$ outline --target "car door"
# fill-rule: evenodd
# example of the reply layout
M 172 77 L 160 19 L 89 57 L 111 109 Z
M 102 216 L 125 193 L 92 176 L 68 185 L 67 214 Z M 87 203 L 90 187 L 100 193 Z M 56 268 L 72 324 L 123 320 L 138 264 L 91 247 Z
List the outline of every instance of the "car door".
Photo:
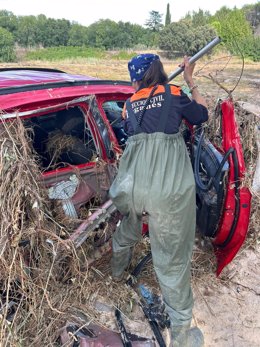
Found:
M 106 200 L 108 191 L 115 174 L 115 163 L 109 159 L 114 156 L 111 152 L 112 147 L 108 133 L 108 130 L 100 114 L 95 101 L 95 96 L 91 95 L 74 99 L 65 103 L 58 103 L 52 106 L 23 111 L 21 108 L 19 115 L 26 126 L 33 128 L 34 135 L 32 141 L 34 148 L 42 162 L 42 178 L 50 198 L 61 201 L 65 213 L 74 218 L 78 218 L 80 213 L 80 209 L 91 201 L 96 201 L 97 205 Z M 54 142 L 54 150 L 57 150 L 57 146 L 61 145 L 63 152 L 58 154 L 58 159 L 54 162 L 53 157 L 48 153 L 50 138 L 51 140 L 58 134 L 60 137 L 59 141 Z M 16 117 L 17 113 L 10 113 L 5 115 L 5 119 L 11 119 Z M 70 148 L 67 149 L 64 142 L 74 139 Z M 79 136 L 77 132 L 83 134 Z
M 240 137 L 235 117 L 234 105 L 231 99 L 219 101 L 218 114 L 220 118 L 221 132 L 221 147 L 208 141 L 205 137 L 202 129 L 195 133 L 194 140 L 192 147 L 192 156 L 196 186 L 197 208 L 197 225 L 198 229 L 203 235 L 211 238 L 217 260 L 217 275 L 219 275 L 225 266 L 232 261 L 246 238 L 249 223 L 251 195 L 249 189 L 243 186 L 243 179 L 245 172 L 245 165 Z

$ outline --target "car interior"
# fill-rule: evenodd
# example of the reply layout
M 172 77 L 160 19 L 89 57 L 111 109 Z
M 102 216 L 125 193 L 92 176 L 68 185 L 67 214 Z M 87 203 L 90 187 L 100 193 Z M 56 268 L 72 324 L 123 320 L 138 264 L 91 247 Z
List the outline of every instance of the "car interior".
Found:
M 229 171 L 228 156 L 224 155 L 219 151 L 216 148 L 209 140 L 204 137 L 203 129 L 200 129 L 196 134 L 194 138 L 192 159 L 196 189 L 197 222 L 197 227 L 202 235 L 210 237 L 214 237 L 216 233 L 222 212 L 223 203 L 225 195 L 226 180 L 228 171 Z
M 122 113 L 125 101 L 118 101 L 110 100 L 112 101 L 107 101 L 102 104 L 102 108 L 103 108 L 108 119 L 111 125 L 119 144 L 123 149 L 125 145 L 128 137 L 124 129 L 124 127 L 122 117 Z
M 188 151 L 192 164 L 194 173 L 194 177 L 196 185 L 196 197 L 197 219 L 197 228 L 202 235 L 210 237 L 214 237 L 216 233 L 221 216 L 223 203 L 225 196 L 225 191 L 227 175 L 228 171 L 229 171 L 228 156 L 225 156 L 206 138 L 202 127 L 194 127 L 194 133 L 192 133 L 187 125 L 183 122 L 181 129 Z
M 70 108 L 46 114 L 25 119 L 24 122 L 25 126 L 32 129 L 32 143 L 34 148 L 39 156 L 40 162 L 43 169 L 50 170 L 63 167 L 70 165 L 77 165 L 86 163 L 92 160 L 96 153 L 96 149 L 92 135 L 86 124 L 84 114 L 80 107 L 70 107 Z

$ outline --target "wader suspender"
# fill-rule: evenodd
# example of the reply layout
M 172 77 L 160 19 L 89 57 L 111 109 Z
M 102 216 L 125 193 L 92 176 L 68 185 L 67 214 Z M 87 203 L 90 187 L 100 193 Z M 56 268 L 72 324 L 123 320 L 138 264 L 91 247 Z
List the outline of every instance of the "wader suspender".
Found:
M 160 112 L 161 114 L 158 120 L 158 123 L 156 132 L 165 132 L 165 129 L 169 113 L 169 112 L 171 101 L 170 85 L 168 83 L 165 87 L 164 98 L 164 102 Z M 143 109 L 137 120 L 135 115 L 132 109 L 130 100 L 128 99 L 126 103 L 127 110 L 129 115 L 129 119 L 133 127 L 134 133 L 135 134 L 143 133 L 144 132 L 141 127 L 141 122 L 147 106 L 157 86 L 152 89 L 152 91 L 146 101 Z

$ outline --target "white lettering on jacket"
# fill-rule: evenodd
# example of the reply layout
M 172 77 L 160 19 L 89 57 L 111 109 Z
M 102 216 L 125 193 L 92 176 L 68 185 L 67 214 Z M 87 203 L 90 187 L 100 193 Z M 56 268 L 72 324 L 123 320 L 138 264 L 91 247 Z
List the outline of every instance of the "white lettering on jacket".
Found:
M 146 109 L 156 108 L 160 108 L 162 105 L 162 103 L 164 100 L 162 93 L 161 95 L 158 95 L 151 98 L 149 103 Z M 134 113 L 137 113 L 143 110 L 146 100 L 138 100 L 140 101 L 136 101 L 132 103 L 131 104 L 132 108 Z

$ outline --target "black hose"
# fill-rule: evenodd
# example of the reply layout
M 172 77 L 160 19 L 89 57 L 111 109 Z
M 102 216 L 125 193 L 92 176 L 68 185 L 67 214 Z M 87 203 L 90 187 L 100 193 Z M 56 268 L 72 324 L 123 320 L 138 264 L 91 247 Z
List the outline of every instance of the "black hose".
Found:
M 145 316 L 147 319 L 150 325 L 156 339 L 160 347 L 166 347 L 166 346 L 158 324 L 151 316 L 149 310 L 143 302 L 142 303 L 143 299 L 142 299 L 139 304 L 143 311 Z M 133 277 L 137 277 L 140 273 L 146 264 L 152 259 L 152 255 L 150 251 L 137 265 L 134 269 L 131 274 L 131 277 L 127 280 L 126 284 L 130 286 L 134 285 L 133 284 Z
M 230 154 L 234 152 L 234 148 L 231 147 L 225 154 L 221 162 L 218 167 L 214 176 L 210 178 L 209 182 L 206 185 L 203 183 L 199 174 L 199 162 L 201 151 L 202 141 L 203 143 L 204 137 L 204 131 L 202 131 L 198 142 L 197 149 L 195 157 L 194 166 L 194 173 L 195 181 L 197 185 L 202 191 L 207 192 L 212 186 L 216 177 L 219 175 L 226 162 L 227 162 L 230 155 Z
M 136 278 L 140 273 L 145 265 L 152 259 L 152 255 L 150 251 L 137 265 L 134 269 L 131 274 L 131 277 L 127 280 L 126 284 L 130 286 L 132 286 L 133 282 L 133 277 Z
M 238 221 L 238 219 L 240 212 L 240 201 L 239 186 L 240 182 L 239 180 L 238 159 L 237 154 L 235 148 L 231 147 L 228 150 L 225 154 L 214 176 L 210 178 L 210 179 L 207 185 L 203 183 L 199 175 L 199 160 L 201 151 L 201 147 L 204 137 L 204 132 L 202 131 L 197 147 L 197 152 L 195 157 L 194 168 L 194 173 L 195 181 L 198 187 L 203 191 L 208 191 L 211 187 L 213 183 L 215 178 L 219 175 L 224 165 L 228 159 L 231 154 L 234 166 L 234 179 L 235 201 L 235 206 L 234 217 L 233 222 L 228 235 L 224 242 L 220 244 L 215 244 L 216 247 L 223 248 L 227 246 L 232 239 L 235 232 Z
M 127 332 L 122 319 L 120 310 L 117 308 L 116 307 L 115 314 L 117 322 L 120 332 L 122 342 L 124 347 L 132 347 L 132 344 L 130 340 Z
M 158 323 L 154 320 L 150 318 L 149 310 L 147 309 L 145 305 L 140 304 L 141 307 L 150 325 L 156 339 L 160 347 L 166 347 L 166 345 L 164 341 L 163 337 L 159 328 L 159 327 Z
M 232 153 L 232 157 L 234 165 L 234 180 L 235 200 L 235 206 L 234 217 L 233 222 L 228 235 L 224 242 L 220 244 L 215 244 L 216 247 L 222 248 L 226 247 L 231 240 L 235 232 L 238 221 L 238 219 L 240 212 L 240 201 L 239 186 L 240 182 L 239 179 L 238 160 L 236 151 L 234 150 Z

